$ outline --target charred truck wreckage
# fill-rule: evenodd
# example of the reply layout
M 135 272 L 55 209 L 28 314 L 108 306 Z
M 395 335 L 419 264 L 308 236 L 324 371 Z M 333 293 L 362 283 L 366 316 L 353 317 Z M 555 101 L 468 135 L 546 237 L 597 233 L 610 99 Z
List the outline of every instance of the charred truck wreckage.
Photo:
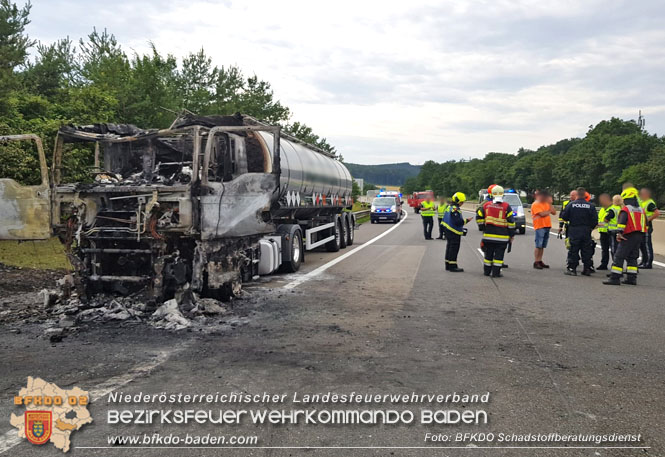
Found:
M 42 183 L 35 186 L 23 186 L 10 179 L 0 179 L 0 239 L 26 240 L 45 239 L 56 233 L 64 244 L 74 267 L 75 283 L 83 296 L 102 291 L 128 292 L 145 288 L 155 300 L 166 300 L 186 284 L 202 295 L 225 299 L 238 293 L 242 283 L 277 270 L 296 272 L 303 260 L 305 252 L 323 245 L 332 252 L 353 244 L 355 220 L 350 211 L 352 182 L 350 171 L 331 154 L 282 133 L 279 127 L 264 124 L 248 116 L 237 114 L 233 116 L 181 116 L 166 130 L 143 130 L 131 125 L 98 124 L 89 126 L 62 126 L 56 136 L 51 171 L 47 167 L 40 137 L 33 135 L 0 136 L 0 143 L 11 141 L 31 141 L 35 143 L 41 166 Z M 73 148 L 85 148 L 95 155 L 88 182 L 67 182 L 62 165 Z

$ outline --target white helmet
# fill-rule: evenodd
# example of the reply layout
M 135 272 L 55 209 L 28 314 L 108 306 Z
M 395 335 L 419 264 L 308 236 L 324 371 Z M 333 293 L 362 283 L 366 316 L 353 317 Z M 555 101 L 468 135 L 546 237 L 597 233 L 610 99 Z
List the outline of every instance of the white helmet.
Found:
M 501 185 L 497 185 L 492 188 L 492 196 L 494 201 L 502 201 L 504 193 L 504 189 Z

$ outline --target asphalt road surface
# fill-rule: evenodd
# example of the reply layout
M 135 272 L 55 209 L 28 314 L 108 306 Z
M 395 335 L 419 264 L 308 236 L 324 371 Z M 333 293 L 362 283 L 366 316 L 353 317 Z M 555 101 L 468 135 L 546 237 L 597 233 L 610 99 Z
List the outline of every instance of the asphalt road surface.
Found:
M 412 213 L 398 226 L 364 224 L 358 231 L 354 251 L 308 253 L 303 270 L 295 275 L 267 279 L 247 289 L 253 299 L 236 302 L 235 310 L 246 317 L 243 324 L 215 334 L 171 333 L 139 325 L 97 326 L 53 344 L 40 337 L 40 329 L 26 324 L 19 335 L 0 328 L 1 382 L 0 451 L 12 456 L 55 455 L 54 448 L 47 450 L 15 439 L 7 418 L 13 410 L 12 397 L 29 376 L 39 376 L 64 388 L 77 386 L 90 391 L 94 401 L 89 407 L 95 421 L 73 434 L 71 456 L 207 456 L 230 455 L 275 456 L 309 455 L 484 456 L 584 456 L 665 455 L 664 413 L 665 401 L 665 268 L 639 273 L 639 287 L 601 285 L 604 275 L 564 277 L 564 243 L 552 238 L 544 256 L 551 270 L 532 270 L 533 230 L 517 237 L 502 279 L 483 277 L 478 233 L 473 222 L 462 244 L 458 263 L 467 270 L 460 275 L 443 271 L 444 242 L 423 240 L 420 217 Z M 288 394 L 328 393 L 490 393 L 489 404 L 431 404 L 368 406 L 372 409 L 485 409 L 490 417 L 487 425 L 191 425 L 107 425 L 106 416 L 108 409 L 179 408 L 157 404 L 108 405 L 108 393 L 223 393 L 232 392 Z M 453 435 L 459 432 L 593 434 L 641 434 L 640 443 L 611 443 L 606 446 L 635 446 L 621 449 L 589 448 L 546 449 L 547 444 L 531 449 L 500 448 L 506 443 L 425 442 L 427 433 Z M 108 445 L 108 436 L 143 433 L 258 436 L 258 444 L 244 449 L 165 449 L 157 445 L 145 449 Z M 197 409 L 276 408 L 325 408 L 331 405 L 294 405 L 289 402 L 261 405 L 197 404 Z M 518 448 L 534 443 L 511 443 Z

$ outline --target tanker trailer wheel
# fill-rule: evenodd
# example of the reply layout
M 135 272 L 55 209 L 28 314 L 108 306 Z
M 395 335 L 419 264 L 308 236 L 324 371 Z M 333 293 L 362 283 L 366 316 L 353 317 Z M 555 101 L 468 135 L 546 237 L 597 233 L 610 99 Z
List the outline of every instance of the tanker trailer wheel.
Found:
M 343 212 L 340 216 L 340 220 L 341 224 L 340 225 L 341 229 L 340 236 L 340 248 L 346 248 L 347 244 L 348 232 L 348 222 L 347 213 Z
M 341 218 L 336 218 L 334 230 L 334 239 L 330 241 L 325 245 L 328 252 L 338 252 L 341 247 L 341 239 L 342 233 L 341 222 Z
M 303 260 L 303 241 L 301 229 L 297 229 L 292 232 L 290 239 L 290 255 L 288 260 L 283 262 L 284 271 L 293 273 L 298 271 Z
M 354 241 L 355 220 L 355 216 L 351 214 L 348 214 L 347 221 L 347 246 L 349 246 L 353 245 Z

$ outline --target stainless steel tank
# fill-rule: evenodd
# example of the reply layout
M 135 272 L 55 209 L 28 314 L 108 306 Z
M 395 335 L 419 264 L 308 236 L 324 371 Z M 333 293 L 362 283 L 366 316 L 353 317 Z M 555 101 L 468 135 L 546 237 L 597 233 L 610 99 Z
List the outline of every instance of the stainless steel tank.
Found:
M 280 158 L 281 166 L 280 180 L 281 188 L 280 198 L 289 195 L 298 195 L 299 200 L 307 205 L 311 204 L 312 197 L 315 196 L 338 197 L 342 199 L 350 198 L 352 191 L 352 178 L 350 172 L 341 162 L 305 146 L 285 138 L 280 138 L 281 152 Z M 272 156 L 273 156 L 273 139 L 270 133 L 258 132 L 262 137 Z

